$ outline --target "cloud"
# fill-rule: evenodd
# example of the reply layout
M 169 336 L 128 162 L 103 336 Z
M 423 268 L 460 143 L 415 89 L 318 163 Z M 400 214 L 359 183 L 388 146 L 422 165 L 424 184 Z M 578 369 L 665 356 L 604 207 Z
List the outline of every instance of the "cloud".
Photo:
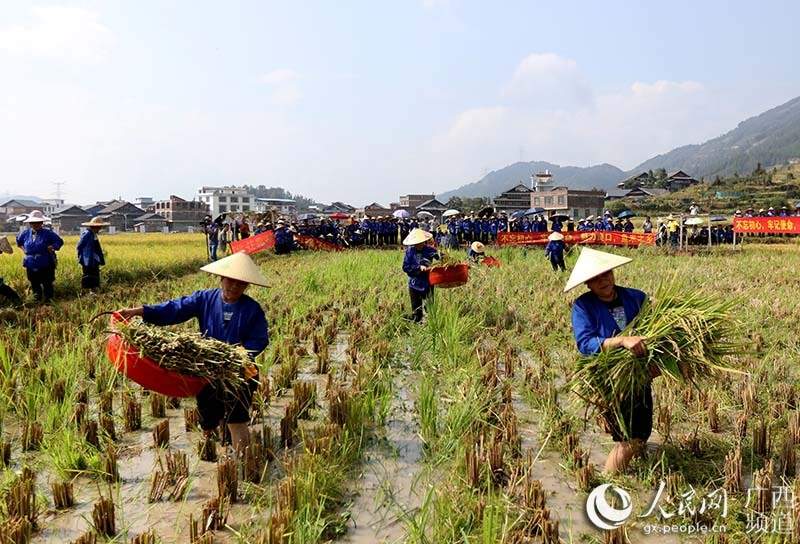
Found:
M 534 53 L 523 59 L 505 84 L 500 85 L 496 104 L 466 110 L 456 115 L 448 126 L 429 142 L 437 161 L 460 166 L 460 172 L 452 172 L 465 178 L 473 177 L 489 164 L 501 166 L 518 160 L 521 147 L 527 153 L 523 160 L 546 160 L 563 164 L 584 165 L 608 162 L 627 170 L 654 155 L 684 144 L 703 141 L 727 130 L 740 114 L 718 100 L 702 83 L 694 81 L 675 81 L 635 82 L 626 87 L 606 92 L 596 91 L 575 62 L 552 53 Z
M 16 55 L 55 59 L 65 61 L 84 63 L 99 62 L 107 58 L 114 41 L 113 32 L 99 21 L 98 13 L 83 9 L 71 7 L 51 6 L 31 8 L 32 22 L 26 25 L 16 25 L 0 28 L 0 51 L 6 51 Z
M 270 87 L 270 99 L 273 104 L 281 106 L 289 106 L 297 103 L 300 99 L 302 95 L 299 85 L 300 76 L 296 71 L 289 69 L 276 69 L 261 76 L 260 81 Z
M 567 109 L 592 105 L 593 99 L 593 91 L 574 60 L 564 58 L 554 53 L 533 53 L 521 61 L 511 79 L 502 92 L 503 98 L 522 107 L 541 110 L 554 109 Z

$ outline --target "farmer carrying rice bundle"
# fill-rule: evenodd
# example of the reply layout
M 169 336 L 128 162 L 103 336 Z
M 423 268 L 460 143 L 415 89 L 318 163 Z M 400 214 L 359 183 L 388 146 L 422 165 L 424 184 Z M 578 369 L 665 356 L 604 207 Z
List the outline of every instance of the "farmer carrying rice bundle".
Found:
M 423 315 L 423 304 L 425 300 L 433 297 L 433 287 L 428 280 L 428 273 L 433 260 L 441 258 L 432 244 L 433 240 L 431 233 L 415 227 L 403 241 L 403 245 L 407 247 L 404 258 L 402 268 L 409 278 L 408 284 L 412 310 L 411 319 L 416 322 L 421 322 Z
M 723 371 L 735 371 L 724 362 L 726 357 L 735 353 L 739 346 L 731 342 L 731 311 L 736 301 L 718 299 L 695 292 L 685 292 L 672 285 L 662 286 L 651 301 L 642 291 L 616 285 L 613 269 L 631 262 L 632 259 L 584 247 L 565 287 L 565 292 L 585 283 L 590 290 L 577 298 L 572 307 L 572 326 L 578 349 L 583 356 L 571 382 L 571 388 L 576 394 L 599 410 L 602 421 L 616 444 L 606 462 L 605 470 L 611 473 L 624 470 L 636 453 L 643 453 L 652 430 L 653 416 L 652 379 L 661 376 L 673 382 L 696 384 L 698 378 L 718 376 Z
M 196 317 L 201 335 L 227 343 L 244 347 L 252 360 L 267 347 L 269 341 L 266 317 L 258 302 L 244 294 L 250 284 L 266 287 L 266 281 L 259 268 L 246 253 L 237 253 L 201 267 L 201 270 L 220 277 L 220 288 L 197 291 L 190 295 L 163 303 L 120 310 L 117 312 L 125 319 L 140 315 L 146 323 L 161 326 L 179 324 Z M 243 369 L 245 376 L 236 391 L 211 382 L 196 396 L 201 428 L 209 435 L 222 423 L 228 425 L 235 450 L 240 451 L 249 444 L 249 432 L 248 427 L 252 397 L 259 384 L 258 371 L 253 363 Z

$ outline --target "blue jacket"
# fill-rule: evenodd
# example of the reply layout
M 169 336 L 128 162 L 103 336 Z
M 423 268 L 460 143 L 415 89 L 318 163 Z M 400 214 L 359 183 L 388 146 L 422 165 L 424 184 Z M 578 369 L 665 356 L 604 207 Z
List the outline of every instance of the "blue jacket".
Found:
M 143 316 L 145 322 L 161 326 L 183 323 L 193 318 L 197 319 L 201 334 L 230 344 L 241 345 L 247 349 L 253 359 L 269 345 L 267 320 L 261 306 L 253 299 L 244 294 L 234 305 L 224 305 L 220 288 L 196 291 L 190 295 L 155 305 L 145 305 Z M 227 326 L 224 319 L 224 311 L 233 312 Z
M 412 289 L 423 292 L 429 290 L 431 286 L 428 279 L 428 272 L 424 272 L 420 270 L 420 266 L 429 266 L 434 259 L 440 258 L 434 247 L 425 245 L 421 251 L 417 251 L 413 246 L 406 250 L 402 266 L 403 270 L 409 277 L 408 285 Z
M 91 230 L 87 229 L 81 235 L 77 248 L 78 261 L 82 266 L 103 265 L 105 264 L 103 253 L 98 237 Z
M 563 253 L 565 249 L 565 244 L 563 240 L 549 240 L 545 248 L 545 255 L 552 261 L 556 260 L 557 261 L 563 259 Z
M 23 266 L 28 269 L 37 270 L 55 267 L 57 263 L 55 255 L 49 252 L 48 246 L 52 246 L 57 252 L 63 245 L 63 240 L 52 230 L 45 228 L 41 228 L 35 236 L 32 228 L 28 228 L 17 236 L 16 241 L 18 247 L 22 248 L 25 254 L 23 261 Z
M 599 353 L 604 340 L 621 332 L 605 303 L 590 291 L 577 298 L 572 307 L 572 323 L 574 336 L 579 350 L 583 355 L 591 355 Z M 617 293 L 623 305 L 628 324 L 634 319 L 641 309 L 647 295 L 640 290 L 616 286 Z

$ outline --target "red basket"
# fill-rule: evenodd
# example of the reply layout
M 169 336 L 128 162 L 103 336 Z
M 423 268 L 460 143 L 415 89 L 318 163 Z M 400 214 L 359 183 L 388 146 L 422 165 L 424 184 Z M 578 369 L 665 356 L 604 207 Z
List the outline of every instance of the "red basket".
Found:
M 489 256 L 483 259 L 482 264 L 488 267 L 499 267 L 501 266 L 501 262 L 497 259 L 494 257 Z
M 136 349 L 125 343 L 118 334 L 111 334 L 108 340 L 106 348 L 107 355 L 111 363 L 128 378 L 139 384 L 146 389 L 171 397 L 189 397 L 196 396 L 208 382 L 202 378 L 182 374 L 164 369 L 152 360 L 142 356 Z M 112 327 L 116 321 L 125 321 L 116 311 L 111 318 Z
M 442 288 L 451 288 L 461 286 L 468 282 L 468 275 L 469 267 L 465 264 L 459 264 L 432 268 L 429 273 L 429 280 L 430 284 Z

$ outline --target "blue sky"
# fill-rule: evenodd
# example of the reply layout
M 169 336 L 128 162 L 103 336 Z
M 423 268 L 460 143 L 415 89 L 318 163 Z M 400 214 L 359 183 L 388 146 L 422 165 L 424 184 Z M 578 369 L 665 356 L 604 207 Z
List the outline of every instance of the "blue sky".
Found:
M 276 184 L 323 201 L 343 200 L 357 204 L 392 201 L 405 192 L 440 192 L 480 178 L 484 173 L 521 159 L 584 166 L 608 161 L 626 170 L 655 154 L 686 143 L 698 143 L 732 128 L 741 120 L 800 95 L 799 42 L 794 22 L 800 15 L 800 3 L 787 1 L 747 2 L 471 2 L 456 0 L 413 0 L 390 2 L 311 2 L 97 1 L 63 3 L 3 2 L 0 37 L 0 192 L 53 196 L 53 181 L 66 181 L 65 193 L 69 201 L 83 203 L 115 197 L 193 195 L 200 184 Z

